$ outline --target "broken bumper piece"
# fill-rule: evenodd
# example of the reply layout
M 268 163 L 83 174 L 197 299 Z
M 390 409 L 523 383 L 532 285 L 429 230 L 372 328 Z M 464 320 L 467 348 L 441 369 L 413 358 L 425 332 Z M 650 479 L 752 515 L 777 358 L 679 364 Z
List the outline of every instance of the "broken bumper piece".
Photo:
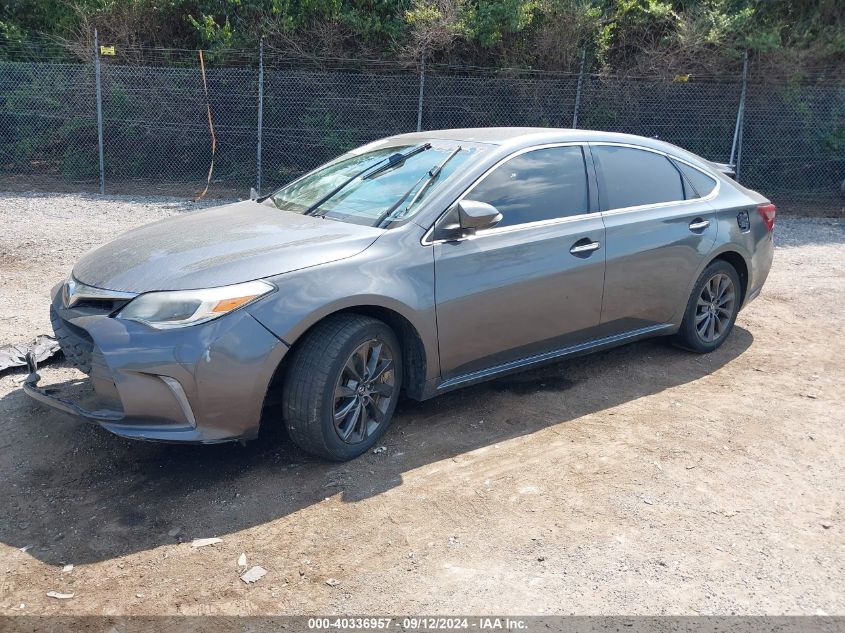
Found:
M 265 397 L 269 384 L 288 347 L 247 313 L 243 311 L 185 329 L 158 331 L 138 323 L 87 313 L 84 308 L 66 308 L 55 296 L 53 306 L 58 317 L 72 325 L 89 337 L 93 351 L 89 378 L 94 391 L 91 400 L 70 399 L 56 389 L 40 387 L 36 359 L 28 357 L 29 373 L 23 385 L 24 392 L 34 400 L 50 408 L 99 425 L 114 434 L 133 439 L 164 442 L 211 443 L 248 440 L 257 436 Z
M 194 413 L 180 384 L 175 379 L 165 376 L 155 376 L 171 394 L 181 414 L 166 418 L 158 418 L 142 416 L 128 416 L 123 410 L 106 408 L 88 409 L 79 404 L 57 394 L 58 390 L 37 386 L 41 378 L 38 373 L 36 360 L 31 354 L 27 354 L 27 364 L 29 373 L 24 382 L 23 389 L 28 396 L 40 403 L 56 410 L 91 423 L 97 424 L 114 434 L 125 438 L 161 442 L 216 443 L 246 438 L 213 435 L 206 430 L 198 429 Z
M 25 359 L 29 372 L 23 384 L 23 390 L 30 397 L 45 405 L 68 414 L 85 419 L 93 423 L 118 422 L 123 418 L 123 411 L 105 410 L 90 411 L 71 401 L 54 395 L 51 390 L 38 387 L 40 376 L 37 372 L 37 362 L 31 350 L 26 353 Z

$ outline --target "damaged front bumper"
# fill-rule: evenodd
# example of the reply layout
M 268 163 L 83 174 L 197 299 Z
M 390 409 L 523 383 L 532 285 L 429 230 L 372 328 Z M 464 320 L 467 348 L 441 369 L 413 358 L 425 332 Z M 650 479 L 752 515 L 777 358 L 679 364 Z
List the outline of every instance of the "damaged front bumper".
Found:
M 28 396 L 41 403 L 70 415 L 76 416 L 95 423 L 109 423 L 118 422 L 124 417 L 121 411 L 104 410 L 90 411 L 71 401 L 54 394 L 54 390 L 39 388 L 38 383 L 41 378 L 37 371 L 37 362 L 31 350 L 26 353 L 26 362 L 29 373 L 25 379 L 22 388 Z
M 173 330 L 155 330 L 139 323 L 117 319 L 84 307 L 65 308 L 59 294 L 54 294 L 52 307 L 60 318 L 89 337 L 93 343 L 93 358 L 90 379 L 95 391 L 94 406 L 84 405 L 61 395 L 56 389 L 40 387 L 37 363 L 31 355 L 26 358 L 30 371 L 23 385 L 24 392 L 36 401 L 53 409 L 99 425 L 115 434 L 134 439 L 170 442 L 212 443 L 252 439 L 257 436 L 265 396 L 270 382 L 288 347 L 245 311 L 237 311 L 210 322 Z

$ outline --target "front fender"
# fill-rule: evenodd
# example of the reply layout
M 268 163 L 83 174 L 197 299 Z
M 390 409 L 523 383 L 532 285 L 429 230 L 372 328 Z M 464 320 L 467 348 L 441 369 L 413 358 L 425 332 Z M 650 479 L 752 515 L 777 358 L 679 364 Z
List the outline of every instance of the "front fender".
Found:
M 365 251 L 351 258 L 277 276 L 271 279 L 280 290 L 246 309 L 252 316 L 287 344 L 292 345 L 311 327 L 325 317 L 339 311 L 359 307 L 376 307 L 390 310 L 404 317 L 416 330 L 423 344 L 426 357 L 426 380 L 440 376 L 436 329 L 433 249 L 420 244 L 423 229 L 411 223 L 399 229 L 388 232 Z

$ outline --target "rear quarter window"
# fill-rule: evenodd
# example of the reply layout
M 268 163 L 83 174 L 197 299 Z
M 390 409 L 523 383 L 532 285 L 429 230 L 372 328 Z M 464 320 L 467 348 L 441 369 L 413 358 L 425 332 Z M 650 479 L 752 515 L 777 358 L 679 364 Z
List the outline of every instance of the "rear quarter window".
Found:
M 699 170 L 679 161 L 673 161 L 683 175 L 686 181 L 686 198 L 690 199 L 707 196 L 716 188 L 717 181 Z

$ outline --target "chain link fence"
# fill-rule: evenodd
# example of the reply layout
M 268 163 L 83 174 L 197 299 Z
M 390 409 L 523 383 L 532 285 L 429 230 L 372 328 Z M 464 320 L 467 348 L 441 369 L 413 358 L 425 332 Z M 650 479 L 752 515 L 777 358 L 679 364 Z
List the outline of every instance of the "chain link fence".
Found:
M 322 60 L 296 66 L 279 55 L 257 50 L 204 53 L 204 73 L 196 51 L 133 49 L 102 56 L 96 48 L 71 54 L 57 47 L 0 46 L 0 189 L 93 191 L 194 196 L 205 188 L 216 140 L 209 196 L 242 196 L 253 186 L 266 191 L 350 148 L 386 135 L 422 129 L 491 126 L 541 126 L 598 129 L 659 137 L 717 162 L 737 162 L 740 182 L 769 196 L 783 209 L 820 214 L 842 214 L 845 171 L 845 81 L 778 84 L 754 76 L 753 62 L 745 76 L 664 79 L 591 74 L 482 69 Z

